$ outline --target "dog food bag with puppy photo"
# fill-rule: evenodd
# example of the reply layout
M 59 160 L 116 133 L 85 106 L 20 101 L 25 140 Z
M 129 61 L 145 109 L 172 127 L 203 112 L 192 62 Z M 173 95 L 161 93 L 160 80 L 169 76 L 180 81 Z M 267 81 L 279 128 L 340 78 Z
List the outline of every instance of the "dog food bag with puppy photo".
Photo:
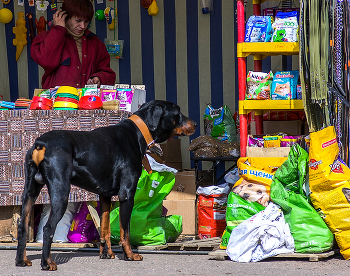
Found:
M 276 171 L 271 185 L 270 196 L 272 201 L 280 206 L 283 211 L 286 221 L 289 225 L 290 230 L 294 239 L 295 253 L 320 253 L 331 249 L 333 245 L 333 235 L 317 212 L 311 205 L 308 198 L 309 192 L 307 183 L 308 169 L 308 153 L 302 148 L 298 144 L 294 144 L 289 153 L 288 158 Z
M 220 248 L 225 249 L 229 241 L 232 230 L 244 221 L 248 219 L 252 216 L 265 209 L 270 201 L 270 185 L 272 181 L 275 170 L 287 159 L 280 157 L 242 157 L 237 162 L 240 178 L 234 185 L 232 190 L 229 195 L 227 202 L 226 219 L 226 228 L 222 236 Z
M 269 100 L 270 98 L 270 89 L 272 82 L 273 78 L 273 74 L 271 70 L 269 73 L 259 72 L 257 72 L 249 71 L 247 77 L 246 99 L 249 100 L 249 99 L 256 100 Z
M 226 227 L 222 236 L 221 239 L 220 249 L 226 249 L 232 230 L 239 225 L 239 224 L 253 216 L 259 212 L 265 209 L 265 207 L 259 203 L 255 201 L 256 202 L 251 202 L 244 199 L 233 191 L 232 190 L 229 194 L 227 201 L 226 216 Z
M 310 133 L 309 164 L 309 182 L 311 194 L 310 196 L 312 204 L 326 223 L 334 235 L 341 253 L 346 260 L 350 259 L 350 226 L 349 222 L 350 212 L 350 185 L 349 181 L 350 170 L 344 162 L 339 157 L 339 148 L 336 134 L 334 126 L 330 126 L 319 131 Z

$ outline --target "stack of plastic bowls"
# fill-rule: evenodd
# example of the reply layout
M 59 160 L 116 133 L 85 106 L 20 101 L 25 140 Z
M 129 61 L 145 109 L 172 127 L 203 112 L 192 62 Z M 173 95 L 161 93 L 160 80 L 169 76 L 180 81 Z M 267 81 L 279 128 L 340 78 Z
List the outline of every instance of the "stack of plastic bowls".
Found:
M 43 97 L 35 96 L 34 96 L 31 102 L 30 107 L 31 110 L 48 110 L 52 109 L 53 104 L 52 100 Z
M 78 108 L 79 97 L 79 93 L 77 89 L 75 87 L 67 86 L 60 86 L 57 90 L 56 94 L 55 95 L 55 101 L 53 105 L 53 109 L 56 110 L 77 110 Z

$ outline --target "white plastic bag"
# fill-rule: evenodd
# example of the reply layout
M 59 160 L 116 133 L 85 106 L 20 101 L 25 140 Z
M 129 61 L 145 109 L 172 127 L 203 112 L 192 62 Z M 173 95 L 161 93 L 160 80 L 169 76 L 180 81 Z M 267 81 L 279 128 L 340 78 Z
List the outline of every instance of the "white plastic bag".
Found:
M 67 235 L 71 226 L 72 221 L 80 203 L 78 202 L 76 203 L 68 203 L 68 205 L 64 215 L 57 225 L 55 233 L 53 238 L 53 242 L 57 242 L 61 243 L 64 242 L 68 242 L 68 240 Z M 50 204 L 45 204 L 42 211 L 38 228 L 38 232 L 36 238 L 36 242 L 41 243 L 43 242 L 43 228 L 46 224 L 48 220 L 50 214 L 51 206 Z
M 232 230 L 230 238 L 227 247 L 226 252 L 230 259 L 237 262 L 256 262 L 269 257 L 284 253 L 290 253 L 294 252 L 294 241 L 288 225 L 285 221 L 283 213 L 278 205 L 270 202 L 268 206 L 262 211 L 240 224 Z

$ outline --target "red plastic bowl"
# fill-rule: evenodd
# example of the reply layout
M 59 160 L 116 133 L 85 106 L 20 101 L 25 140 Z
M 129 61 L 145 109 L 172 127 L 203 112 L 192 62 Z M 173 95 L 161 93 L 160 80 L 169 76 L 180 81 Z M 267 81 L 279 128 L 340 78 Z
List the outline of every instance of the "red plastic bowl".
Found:
M 34 96 L 31 102 L 30 109 L 33 110 L 48 110 L 52 109 L 53 102 L 52 101 L 52 100 L 46 98 L 35 96 Z
M 85 110 L 94 109 L 101 109 L 101 108 L 103 105 L 101 98 L 98 96 L 85 96 L 81 97 L 78 104 L 80 110 L 81 109 Z

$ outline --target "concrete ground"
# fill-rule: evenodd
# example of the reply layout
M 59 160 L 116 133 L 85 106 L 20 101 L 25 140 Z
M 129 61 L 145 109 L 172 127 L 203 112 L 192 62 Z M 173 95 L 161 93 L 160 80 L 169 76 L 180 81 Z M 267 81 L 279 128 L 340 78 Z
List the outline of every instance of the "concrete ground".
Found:
M 27 251 L 28 258 L 33 262 L 33 267 L 15 267 L 15 260 L 16 250 L 0 250 L 0 275 L 11 275 L 15 276 L 20 275 L 65 275 L 69 276 L 82 275 L 138 275 L 142 276 L 151 275 L 227 275 L 269 275 L 278 276 L 282 275 L 291 276 L 315 276 L 323 275 L 346 276 L 350 275 L 350 262 L 343 259 L 342 255 L 337 255 L 315 262 L 311 262 L 307 259 L 279 258 L 271 258 L 255 263 L 237 263 L 229 260 L 221 261 L 211 259 L 209 255 L 190 255 L 168 254 L 143 254 L 144 260 L 140 262 L 128 262 L 123 260 L 122 254 L 116 253 L 116 259 L 110 260 L 101 260 L 98 256 L 98 252 L 70 252 L 52 251 L 52 258 L 58 265 L 58 269 L 56 272 L 46 271 L 42 271 L 40 265 L 41 251 Z

